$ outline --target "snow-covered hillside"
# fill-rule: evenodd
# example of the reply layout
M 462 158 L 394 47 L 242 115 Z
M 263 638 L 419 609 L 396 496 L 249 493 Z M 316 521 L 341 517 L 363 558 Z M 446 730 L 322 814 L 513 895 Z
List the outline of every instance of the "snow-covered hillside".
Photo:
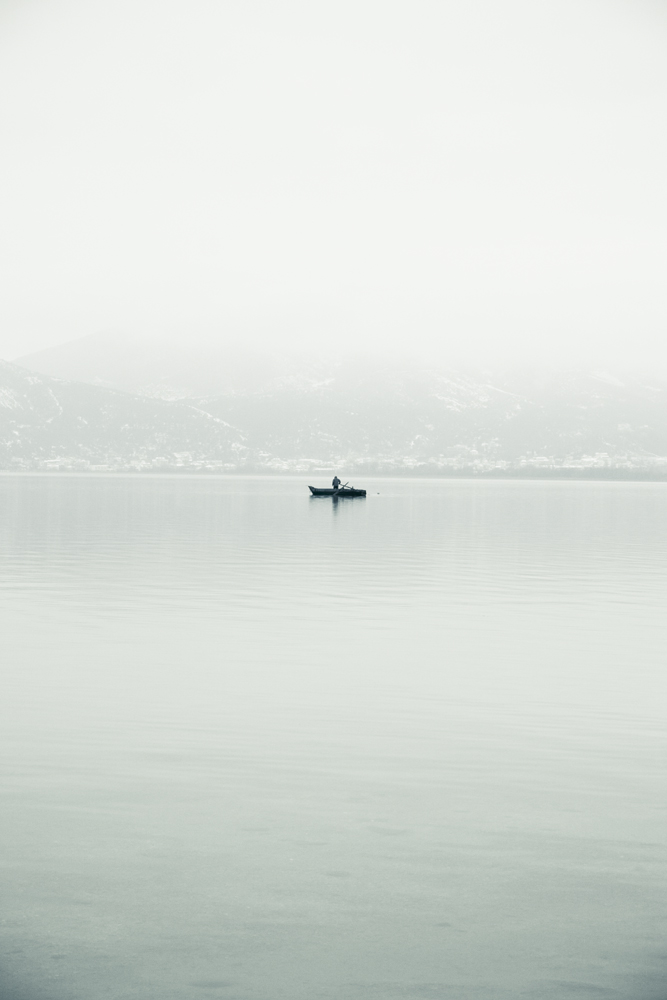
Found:
M 209 464 L 217 468 L 235 467 L 244 452 L 243 436 L 220 418 L 185 403 L 172 403 L 76 382 L 52 378 L 0 361 L 0 467 L 7 469 L 43 468 L 88 469 L 142 469 Z
M 45 463 L 134 468 L 175 467 L 262 470 L 341 470 L 446 472 L 613 468 L 667 474 L 667 384 L 658 380 L 596 371 L 457 371 L 417 361 L 311 357 L 237 349 L 225 352 L 114 343 L 110 338 L 86 338 L 26 359 L 44 374 L 4 364 L 0 372 L 1 464 Z

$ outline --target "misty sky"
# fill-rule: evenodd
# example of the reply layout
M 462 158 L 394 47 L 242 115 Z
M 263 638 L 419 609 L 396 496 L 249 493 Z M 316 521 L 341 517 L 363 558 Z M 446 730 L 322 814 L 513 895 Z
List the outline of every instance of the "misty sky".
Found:
M 101 330 L 200 339 L 351 344 L 373 350 L 396 346 L 458 359 L 573 359 L 667 365 L 667 4 L 645 0 L 339 0 L 335 4 L 312 0 L 0 0 L 0 267 L 0 356 L 8 357 Z

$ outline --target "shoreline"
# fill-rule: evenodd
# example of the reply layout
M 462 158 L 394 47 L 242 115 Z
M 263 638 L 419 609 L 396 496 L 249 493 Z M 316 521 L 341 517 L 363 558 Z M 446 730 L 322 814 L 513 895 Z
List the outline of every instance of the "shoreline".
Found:
M 358 478 L 365 476 L 372 479 L 399 479 L 491 481 L 566 481 L 667 483 L 667 473 L 653 473 L 649 471 L 617 469 L 550 469 L 490 470 L 478 471 L 471 469 L 451 471 L 402 470 L 382 471 L 359 467 L 351 474 Z M 0 476 L 16 477 L 23 476 L 45 477 L 56 476 L 89 477 L 133 477 L 250 478 L 283 478 L 296 479 L 324 477 L 331 474 L 335 470 L 239 470 L 225 470 L 171 467 L 147 469 L 120 468 L 116 469 L 71 469 L 61 467 L 49 469 L 0 469 Z

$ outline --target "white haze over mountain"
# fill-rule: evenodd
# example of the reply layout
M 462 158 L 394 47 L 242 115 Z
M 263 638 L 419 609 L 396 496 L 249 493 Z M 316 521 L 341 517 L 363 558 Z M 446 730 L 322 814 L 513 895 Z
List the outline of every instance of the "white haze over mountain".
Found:
M 0 356 L 10 358 L 102 330 L 123 337 L 164 338 L 206 350 L 241 342 L 260 350 L 307 344 L 309 350 L 409 351 L 455 363 L 571 362 L 667 369 L 665 276 L 667 259 L 667 21 L 664 4 L 640 0 L 342 0 L 334 5 L 306 0 L 114 0 L 6 0 L 0 4 L 0 122 L 5 146 L 0 162 L 0 265 L 4 277 L 0 311 Z
M 131 470 L 326 472 L 340 471 L 433 474 L 514 474 L 644 476 L 663 478 L 667 475 L 667 382 L 654 376 L 630 377 L 597 370 L 461 370 L 399 358 L 362 355 L 338 357 L 274 349 L 231 349 L 125 340 L 94 335 L 23 357 L 19 366 L 0 362 L 0 469 Z

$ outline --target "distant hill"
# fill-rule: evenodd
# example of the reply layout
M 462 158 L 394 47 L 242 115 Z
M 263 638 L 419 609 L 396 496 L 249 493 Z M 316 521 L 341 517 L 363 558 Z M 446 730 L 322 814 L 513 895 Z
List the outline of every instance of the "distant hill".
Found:
M 308 385 L 282 382 L 251 393 L 227 393 L 199 401 L 199 406 L 241 428 L 249 449 L 292 460 L 324 460 L 350 468 L 357 465 L 386 469 L 476 470 L 534 468 L 667 468 L 667 384 L 638 379 L 619 379 L 610 374 L 581 372 L 497 374 L 492 378 L 415 366 L 375 365 L 344 361 L 331 369 L 328 377 Z
M 657 379 L 587 371 L 461 372 L 412 361 L 381 361 L 360 357 L 314 359 L 302 355 L 163 345 L 91 336 L 23 359 L 35 372 L 5 364 L 0 372 L 0 419 L 14 422 L 2 425 L 5 468 L 8 462 L 58 463 L 66 453 L 74 462 L 136 468 L 167 467 L 294 470 L 322 469 L 448 473 L 572 469 L 612 469 L 667 474 L 667 384 Z M 9 412 L 3 400 L 13 399 Z
M 0 468 L 133 469 L 167 468 L 211 464 L 215 467 L 235 467 L 245 450 L 242 435 L 219 418 L 190 405 L 146 398 L 82 383 L 51 378 L 5 362 L 0 362 Z

